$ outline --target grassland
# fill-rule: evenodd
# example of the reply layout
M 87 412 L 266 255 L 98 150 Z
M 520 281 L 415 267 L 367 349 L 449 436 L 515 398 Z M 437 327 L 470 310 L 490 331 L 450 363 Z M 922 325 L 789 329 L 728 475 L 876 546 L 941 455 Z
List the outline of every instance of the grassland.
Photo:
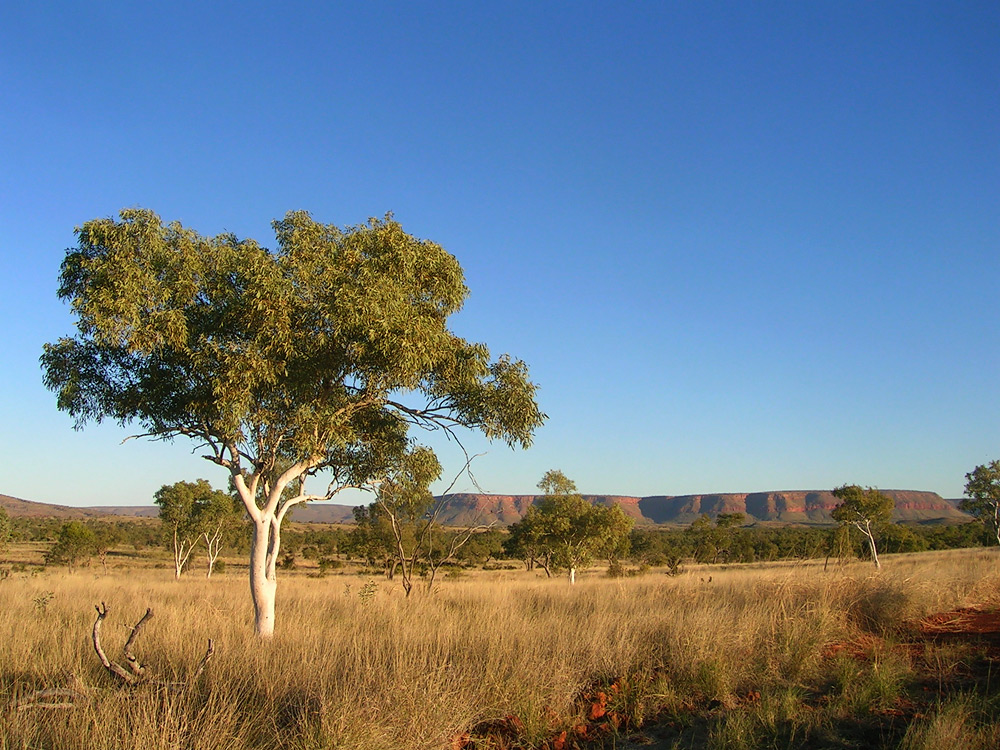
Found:
M 280 580 L 276 638 L 268 645 L 253 639 L 247 581 L 236 569 L 207 581 L 193 574 L 177 582 L 166 568 L 121 567 L 15 572 L 0 584 L 0 749 L 242 748 L 551 748 L 583 747 L 724 748 L 992 748 L 1000 746 L 1000 696 L 993 661 L 1000 658 L 995 637 L 952 627 L 964 613 L 927 620 L 930 615 L 970 608 L 987 618 L 1000 603 L 1000 557 L 994 549 L 889 556 L 880 575 L 861 562 L 841 567 L 812 564 L 689 568 L 683 575 L 608 579 L 595 569 L 572 588 L 562 579 L 544 580 L 519 571 L 478 572 L 405 600 L 397 584 L 354 574 L 314 578 L 297 571 Z M 134 688 L 119 687 L 97 662 L 90 638 L 97 602 L 109 605 L 103 642 L 112 659 L 119 654 L 130 627 L 149 606 L 156 611 L 134 649 L 156 679 Z M 73 707 L 43 708 L 36 691 L 74 687 Z M 212 638 L 217 650 L 205 673 L 186 690 L 163 682 L 186 683 Z

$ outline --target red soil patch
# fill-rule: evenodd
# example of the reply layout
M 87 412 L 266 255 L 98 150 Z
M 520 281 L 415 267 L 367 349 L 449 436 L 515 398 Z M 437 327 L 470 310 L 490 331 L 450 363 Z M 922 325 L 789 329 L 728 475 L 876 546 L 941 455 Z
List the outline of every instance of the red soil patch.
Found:
M 920 629 L 923 634 L 932 636 L 941 634 L 958 635 L 977 635 L 981 636 L 1000 635 L 1000 612 L 983 610 L 975 608 L 966 608 L 944 613 L 937 613 L 926 618 L 920 622 Z
M 931 615 L 918 622 L 919 633 L 928 641 L 975 644 L 986 647 L 986 654 L 990 659 L 1000 658 L 1000 611 L 975 608 L 965 608 L 948 612 Z

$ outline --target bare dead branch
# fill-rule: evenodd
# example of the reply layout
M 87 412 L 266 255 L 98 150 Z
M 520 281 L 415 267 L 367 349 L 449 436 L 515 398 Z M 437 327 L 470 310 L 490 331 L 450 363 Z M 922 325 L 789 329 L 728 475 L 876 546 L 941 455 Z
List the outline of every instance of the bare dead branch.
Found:
M 214 653 L 214 648 L 212 639 L 208 639 L 208 646 L 205 654 L 188 683 L 193 683 L 201 676 Z
M 16 703 L 16 710 L 21 711 L 34 708 L 49 709 L 72 709 L 90 700 L 90 690 L 76 688 L 50 688 L 36 691 Z M 63 699 L 58 702 L 49 699 L 58 699 Z
M 133 653 L 132 647 L 141 629 L 154 616 L 152 608 L 147 608 L 146 612 L 132 628 L 123 650 L 126 663 L 131 670 L 131 674 L 121 666 L 108 660 L 100 641 L 102 623 L 108 612 L 107 605 L 103 602 L 96 608 L 97 616 L 93 629 L 93 640 L 95 651 L 104 668 L 125 685 L 151 684 L 160 686 L 174 692 L 182 691 L 195 682 L 203 673 L 214 652 L 214 642 L 209 638 L 206 652 L 193 674 L 187 683 L 163 682 L 155 680 L 150 682 L 146 680 L 146 667 L 142 665 Z M 36 692 L 22 703 L 25 707 L 35 706 L 53 708 L 73 708 L 73 703 L 48 703 L 43 705 L 39 700 L 50 697 L 87 698 L 90 691 L 77 689 L 57 689 Z
M 123 652 L 127 664 L 134 674 L 141 676 L 145 669 L 138 661 L 131 650 L 132 645 L 140 630 L 145 623 L 154 616 L 152 608 L 147 608 L 146 612 L 131 630 L 131 632 L 124 646 Z
M 98 657 L 104 667 L 114 676 L 128 685 L 135 685 L 136 678 L 123 669 L 121 666 L 110 661 L 105 654 L 100 642 L 101 625 L 107 614 L 107 609 L 106 605 L 103 601 L 100 606 L 94 606 L 98 614 L 93 627 L 92 636 L 94 647 Z

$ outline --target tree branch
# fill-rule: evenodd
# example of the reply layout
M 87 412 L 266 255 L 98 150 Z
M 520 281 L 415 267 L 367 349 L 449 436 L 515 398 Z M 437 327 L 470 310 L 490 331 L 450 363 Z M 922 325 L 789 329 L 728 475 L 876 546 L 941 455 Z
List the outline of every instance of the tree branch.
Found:
M 101 646 L 100 641 L 101 626 L 103 621 L 107 614 L 107 607 L 103 601 L 100 606 L 94 607 L 97 611 L 98 615 L 93 627 L 92 636 L 93 644 L 98 657 L 102 664 L 109 672 L 127 685 L 133 685 L 136 681 L 136 677 L 128 673 L 120 666 L 110 661 L 105 654 Z
M 153 609 L 147 608 L 146 612 L 131 630 L 131 632 L 125 644 L 123 651 L 126 662 L 135 675 L 142 675 L 145 669 L 138 661 L 131 650 L 133 643 L 142 627 L 147 621 L 153 617 Z

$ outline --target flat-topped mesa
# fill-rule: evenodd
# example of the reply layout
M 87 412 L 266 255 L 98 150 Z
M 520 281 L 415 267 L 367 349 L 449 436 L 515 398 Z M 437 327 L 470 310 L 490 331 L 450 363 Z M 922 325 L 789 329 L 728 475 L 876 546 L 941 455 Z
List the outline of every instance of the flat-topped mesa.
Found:
M 722 513 L 743 513 L 749 522 L 765 521 L 789 523 L 834 524 L 829 512 L 839 503 L 829 490 L 781 491 L 745 493 L 716 493 L 672 496 L 666 495 L 638 496 L 583 494 L 584 499 L 603 505 L 617 504 L 639 524 L 688 524 L 703 514 L 715 517 Z M 445 525 L 469 527 L 485 524 L 509 525 L 519 521 L 540 495 L 516 495 L 456 493 L 447 496 L 438 520 Z M 895 501 L 893 521 L 938 521 L 958 523 L 972 519 L 957 509 L 957 500 L 946 500 L 934 492 L 907 490 L 882 490 Z M 158 510 L 153 506 L 135 507 L 72 508 L 31 502 L 0 495 L 0 506 L 5 506 L 11 516 L 90 518 L 108 515 L 156 516 Z M 307 504 L 295 509 L 293 520 L 300 522 L 353 523 L 352 506 L 323 502 Z
M 465 526 L 495 522 L 508 525 L 518 522 L 541 495 L 509 495 L 466 493 L 455 493 L 445 497 L 444 507 L 438 518 L 443 524 Z M 599 505 L 620 505 L 625 513 L 639 522 L 648 522 L 642 515 L 639 506 L 640 498 L 631 496 L 605 495 L 585 495 L 584 499 Z
M 839 502 L 830 491 L 785 491 L 746 493 L 720 493 L 674 496 L 663 495 L 642 497 L 614 495 L 582 495 L 586 500 L 602 505 L 619 504 L 625 513 L 641 524 L 689 523 L 704 513 L 714 518 L 723 513 L 743 513 L 749 521 L 774 521 L 790 523 L 833 523 L 830 513 Z M 470 525 L 494 522 L 508 525 L 519 520 L 540 495 L 506 495 L 458 493 L 448 496 L 440 521 L 449 525 Z M 903 490 L 884 490 L 895 501 L 894 520 L 932 520 L 960 521 L 969 518 L 957 509 L 955 503 L 944 499 L 934 492 Z
M 689 523 L 703 513 L 715 517 L 722 513 L 744 513 L 749 521 L 774 521 L 808 523 L 833 523 L 830 513 L 839 503 L 830 490 L 816 491 L 782 491 L 747 493 L 723 493 L 675 496 L 655 496 L 642 498 L 640 505 L 643 516 L 654 523 Z M 939 519 L 956 521 L 968 518 L 954 504 L 932 492 L 904 490 L 882 490 L 895 501 L 893 521 Z

